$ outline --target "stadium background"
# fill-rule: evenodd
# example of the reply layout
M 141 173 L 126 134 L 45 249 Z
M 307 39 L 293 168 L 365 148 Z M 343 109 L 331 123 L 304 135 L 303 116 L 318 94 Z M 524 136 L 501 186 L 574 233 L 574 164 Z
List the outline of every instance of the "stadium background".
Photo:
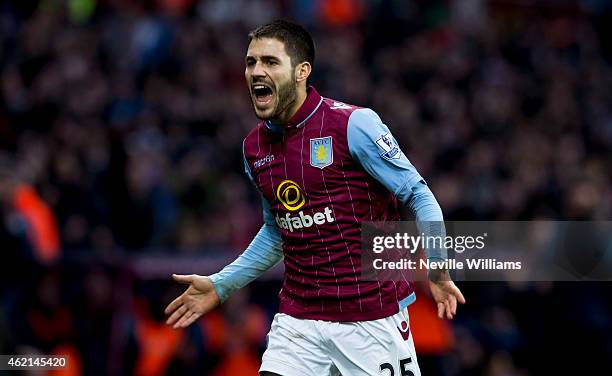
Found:
M 132 374 L 254 375 L 265 344 L 265 334 L 273 314 L 282 271 L 276 269 L 187 330 L 176 332 L 163 327 L 163 307 L 182 289 L 169 282 L 170 272 L 209 274 L 236 256 L 248 243 L 262 222 L 259 199 L 242 172 L 240 141 L 256 123 L 243 81 L 247 30 L 276 17 L 287 17 L 303 23 L 313 32 L 318 47 L 313 82 L 324 96 L 374 108 L 388 124 L 413 163 L 427 179 L 448 220 L 609 219 L 612 214 L 612 23 L 612 3 L 602 0 L 465 0 L 461 1 L 341 0 L 84 0 L 0 1 L 0 185 L 1 223 L 0 353 L 69 353 L 73 362 L 67 374 L 105 375 Z M 424 375 L 563 375 L 610 374 L 612 349 L 612 289 L 608 283 L 499 283 L 461 283 L 467 301 L 452 324 L 435 320 L 425 291 L 411 309 L 412 327 Z

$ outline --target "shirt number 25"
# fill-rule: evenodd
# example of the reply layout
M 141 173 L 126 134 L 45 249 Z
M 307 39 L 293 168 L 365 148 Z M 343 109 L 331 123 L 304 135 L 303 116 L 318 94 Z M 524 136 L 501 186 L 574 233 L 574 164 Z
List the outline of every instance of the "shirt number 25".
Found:
M 412 360 L 410 357 L 403 359 L 399 360 L 399 364 L 400 376 L 414 376 L 413 372 L 407 369 L 407 367 L 411 362 L 412 364 Z M 389 371 L 389 375 L 387 376 L 395 376 L 395 374 L 393 366 L 389 363 L 384 363 L 380 365 L 380 371 L 388 370 Z

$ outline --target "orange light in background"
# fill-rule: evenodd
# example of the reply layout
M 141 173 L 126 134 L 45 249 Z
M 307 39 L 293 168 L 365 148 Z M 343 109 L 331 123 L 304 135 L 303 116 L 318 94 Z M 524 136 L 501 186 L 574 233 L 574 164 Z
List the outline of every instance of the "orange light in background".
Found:
M 320 12 L 322 20 L 328 24 L 334 26 L 346 26 L 356 24 L 363 18 L 364 10 L 363 3 L 359 0 L 320 0 Z

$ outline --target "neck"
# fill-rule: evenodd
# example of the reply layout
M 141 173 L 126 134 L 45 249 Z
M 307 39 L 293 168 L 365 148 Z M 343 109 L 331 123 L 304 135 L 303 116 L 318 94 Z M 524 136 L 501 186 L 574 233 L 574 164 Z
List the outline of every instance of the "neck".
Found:
M 286 110 L 281 113 L 278 117 L 270 120 L 271 123 L 275 125 L 286 125 L 289 121 L 297 112 L 302 106 L 307 97 L 307 90 L 306 86 L 298 86 L 296 93 L 296 97 L 294 101 L 290 103 Z

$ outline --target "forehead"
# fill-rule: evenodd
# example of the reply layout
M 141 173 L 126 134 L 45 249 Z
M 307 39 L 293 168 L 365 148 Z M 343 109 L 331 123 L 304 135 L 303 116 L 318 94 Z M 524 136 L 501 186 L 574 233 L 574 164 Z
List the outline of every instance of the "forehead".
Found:
M 246 55 L 247 57 L 251 57 L 272 56 L 276 57 L 280 59 L 290 59 L 285 49 L 285 46 L 283 42 L 277 39 L 273 38 L 254 38 L 250 43 Z

